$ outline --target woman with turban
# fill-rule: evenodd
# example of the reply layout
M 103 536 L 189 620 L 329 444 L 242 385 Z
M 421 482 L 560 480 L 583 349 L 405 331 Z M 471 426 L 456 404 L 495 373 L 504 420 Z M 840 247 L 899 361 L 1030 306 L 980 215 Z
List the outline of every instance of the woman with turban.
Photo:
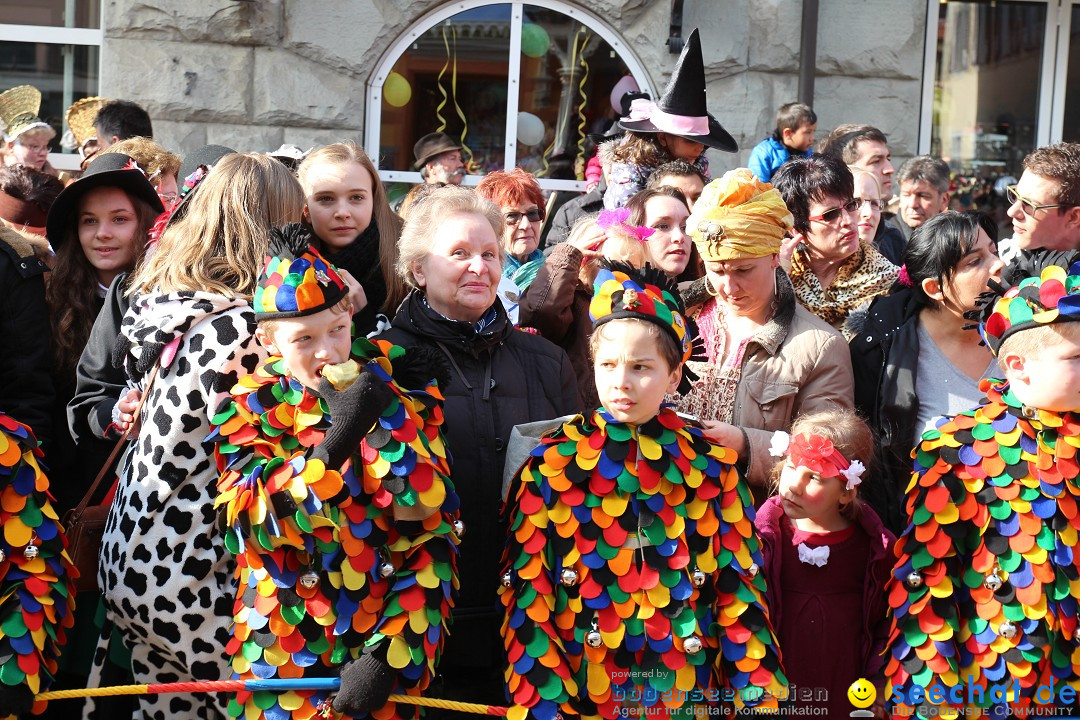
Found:
M 839 333 L 798 304 L 790 282 L 778 263 L 781 241 L 792 225 L 792 217 L 776 189 L 757 180 L 747 168 L 730 171 L 705 188 L 686 224 L 706 267 L 705 287 L 711 297 L 698 309 L 695 317 L 708 360 L 688 363 L 698 377 L 690 392 L 678 400 L 679 408 L 700 418 L 712 440 L 737 450 L 750 484 L 763 500 L 767 478 L 775 460 L 768 453 L 774 431 L 788 431 L 794 418 L 803 413 L 835 407 L 853 407 L 852 369 L 846 345 Z

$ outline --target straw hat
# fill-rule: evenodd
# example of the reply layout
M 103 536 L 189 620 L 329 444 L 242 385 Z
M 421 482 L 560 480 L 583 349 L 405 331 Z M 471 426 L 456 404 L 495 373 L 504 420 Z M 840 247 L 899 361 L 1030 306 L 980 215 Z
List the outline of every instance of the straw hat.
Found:
M 43 122 L 38 115 L 41 102 L 41 92 L 36 88 L 29 85 L 20 85 L 12 88 L 0 94 L 0 117 L 6 125 L 6 133 L 8 141 L 13 141 L 16 137 L 29 130 L 40 127 L 45 128 L 51 128 L 50 124 Z
M 88 140 L 96 139 L 96 131 L 94 127 L 94 120 L 100 108 L 107 100 L 101 97 L 94 96 L 81 99 L 73 103 L 66 111 L 66 122 L 74 137 L 78 148 L 82 148 Z

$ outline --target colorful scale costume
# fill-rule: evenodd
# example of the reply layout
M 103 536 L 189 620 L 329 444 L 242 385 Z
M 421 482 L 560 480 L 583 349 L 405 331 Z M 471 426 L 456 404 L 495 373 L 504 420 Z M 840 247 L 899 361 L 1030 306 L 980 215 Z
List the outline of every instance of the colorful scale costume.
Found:
M 338 665 L 358 656 L 363 647 L 390 639 L 387 661 L 400 673 L 399 691 L 418 695 L 429 683 L 440 652 L 456 586 L 457 498 L 449 478 L 448 456 L 443 442 L 441 397 L 434 384 L 420 391 L 405 390 L 392 381 L 392 363 L 405 352 L 389 343 L 356 339 L 352 347 L 352 358 L 372 371 L 393 389 L 396 399 L 384 412 L 351 461 L 338 471 L 305 456 L 305 450 L 318 445 L 330 424 L 324 402 L 286 374 L 280 357 L 274 357 L 232 389 L 232 396 L 213 418 L 221 475 L 217 504 L 228 529 L 226 544 L 238 559 L 234 636 L 228 648 L 236 678 L 295 678 L 333 675 Z M 310 691 L 278 693 L 241 693 L 230 705 L 231 715 L 248 719 L 314 718 L 327 693 Z M 415 716 L 414 706 L 389 704 L 371 714 L 378 719 Z
M 740 690 L 755 687 L 769 692 L 761 705 L 787 691 L 764 599 L 765 586 L 749 491 L 733 467 L 735 452 L 712 444 L 666 407 L 656 417 L 640 426 L 617 423 L 602 408 L 588 419 L 578 416 L 542 440 L 518 475 L 507 510 L 511 531 L 504 557 L 501 600 L 507 612 L 502 629 L 509 662 L 506 679 L 516 718 L 528 713 L 541 720 L 553 720 L 557 711 L 588 717 L 615 718 L 633 704 L 651 708 L 649 716 L 666 717 L 724 690 L 741 706 Z
M 907 509 L 911 523 L 897 545 L 899 557 L 888 597 L 895 616 L 886 671 L 890 696 L 896 686 L 906 694 L 914 687 L 972 685 L 987 690 L 992 685 L 1018 682 L 1022 696 L 1029 699 L 1039 684 L 1080 687 L 1080 651 L 1077 644 L 1077 602 L 1080 597 L 1080 575 L 1076 550 L 1080 521 L 1077 449 L 1080 445 L 1080 415 L 1051 413 L 1024 407 L 1009 391 L 1008 383 L 983 381 L 987 404 L 940 423 L 925 435 L 915 455 L 915 474 L 909 487 Z
M 74 569 L 65 550 L 66 543 L 58 517 L 48 496 L 48 482 L 36 459 L 41 456 L 37 441 L 28 427 L 0 413 L 0 600 L 0 684 L 11 686 L 25 684 L 34 694 L 44 691 L 52 682 L 60 649 L 66 641 L 65 629 L 72 626 L 75 594 L 70 582 Z M 0 707 L 0 716 L 7 713 Z

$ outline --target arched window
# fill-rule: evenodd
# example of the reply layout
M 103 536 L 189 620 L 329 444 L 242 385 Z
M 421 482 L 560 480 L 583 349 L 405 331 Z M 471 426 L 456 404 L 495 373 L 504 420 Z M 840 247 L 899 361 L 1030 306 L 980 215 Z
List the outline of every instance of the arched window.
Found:
M 616 106 L 625 90 L 640 89 L 656 97 L 641 64 L 627 46 L 602 20 L 582 9 L 556 0 L 534 0 L 528 3 L 466 0 L 445 6 L 414 23 L 384 55 L 368 84 L 365 148 L 377 161 L 383 181 L 413 183 L 422 181 L 414 165 L 413 143 L 425 134 L 441 130 L 461 144 L 472 175 L 519 166 L 535 174 L 545 190 L 581 190 L 589 134 L 602 133 L 617 116 Z

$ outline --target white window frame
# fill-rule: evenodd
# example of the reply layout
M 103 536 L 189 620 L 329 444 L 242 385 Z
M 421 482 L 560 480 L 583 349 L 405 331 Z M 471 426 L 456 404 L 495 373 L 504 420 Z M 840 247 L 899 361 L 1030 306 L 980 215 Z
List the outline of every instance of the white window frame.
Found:
M 1022 0 L 1031 4 L 1041 4 L 1047 7 L 1046 22 L 1036 115 L 1036 131 L 1035 146 L 1039 147 L 1060 141 L 1062 134 L 1062 123 L 1064 112 L 1065 71 L 1067 67 L 1069 37 L 1068 32 L 1072 4 L 1067 0 Z M 933 103 L 937 64 L 936 49 L 941 0 L 926 0 L 927 4 L 922 90 L 918 142 L 918 154 L 929 155 L 931 147 L 933 116 Z
M 103 22 L 104 18 L 100 16 L 98 29 L 86 28 L 8 24 L 0 24 L 0 41 L 11 42 L 90 46 L 97 46 L 99 60 L 98 75 L 100 84 L 100 68 L 101 48 L 104 36 Z M 68 52 L 65 56 L 64 75 L 63 103 L 68 108 L 74 101 L 74 55 Z M 80 156 L 76 153 L 49 153 L 49 163 L 58 170 L 75 171 L 80 170 Z M 67 18 L 73 17 L 75 0 L 67 0 L 68 9 Z M 66 131 L 66 118 L 60 132 Z M 102 14 L 104 11 L 104 3 L 102 3 Z
M 526 2 L 508 2 L 504 0 L 459 0 L 428 13 L 409 26 L 381 57 L 367 83 L 365 125 L 365 148 L 370 157 L 377 158 L 379 154 L 381 129 L 382 85 L 403 53 L 422 35 L 433 27 L 459 13 L 476 8 L 493 5 L 511 5 L 511 32 L 509 50 L 508 89 L 518 89 L 520 85 L 520 49 L 523 9 L 525 5 L 535 6 L 559 12 L 581 22 L 598 35 L 617 53 L 642 90 L 656 96 L 649 76 L 637 55 L 600 17 L 584 9 L 559 0 L 530 0 Z M 519 92 L 508 91 L 504 153 L 505 161 L 504 169 L 511 170 L 516 166 L 516 141 Z M 584 181 L 536 178 L 542 190 L 566 190 L 585 191 Z M 379 176 L 385 182 L 423 183 L 419 172 L 379 169 Z M 464 180 L 465 185 L 476 185 L 483 175 L 467 175 Z

